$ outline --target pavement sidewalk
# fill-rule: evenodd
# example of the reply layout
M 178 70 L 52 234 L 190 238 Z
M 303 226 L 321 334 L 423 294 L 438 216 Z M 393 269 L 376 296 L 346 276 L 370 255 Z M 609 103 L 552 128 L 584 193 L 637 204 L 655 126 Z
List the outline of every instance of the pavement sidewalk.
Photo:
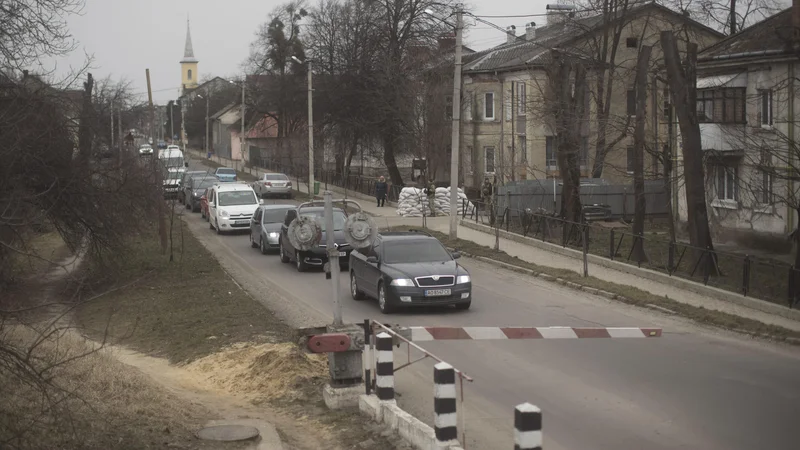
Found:
M 596 278 L 615 283 L 635 287 L 659 296 L 666 296 L 673 300 L 694 306 L 722 312 L 759 321 L 768 324 L 779 326 L 796 331 L 800 331 L 800 322 L 784 317 L 760 311 L 693 292 L 671 285 L 650 280 L 628 273 L 593 264 L 590 269 L 590 275 Z M 508 254 L 533 264 L 548 267 L 571 270 L 577 273 L 583 273 L 583 264 L 581 260 L 527 245 L 500 237 L 500 249 Z M 363 194 L 347 191 L 348 197 L 365 201 L 359 201 L 363 209 L 374 217 L 379 226 L 398 226 L 403 225 L 422 226 L 422 218 L 405 218 L 397 215 L 395 205 L 377 206 L 374 198 Z M 458 226 L 458 237 L 488 247 L 494 247 L 495 236 L 463 226 Z M 435 231 L 449 233 L 449 217 L 427 217 L 427 227 Z M 329 185 L 329 190 L 344 196 L 344 189 Z M 253 167 L 251 172 L 258 176 L 269 171 Z M 308 193 L 307 183 L 300 183 L 297 190 Z M 205 155 L 197 151 L 189 150 L 196 156 L 204 159 Z

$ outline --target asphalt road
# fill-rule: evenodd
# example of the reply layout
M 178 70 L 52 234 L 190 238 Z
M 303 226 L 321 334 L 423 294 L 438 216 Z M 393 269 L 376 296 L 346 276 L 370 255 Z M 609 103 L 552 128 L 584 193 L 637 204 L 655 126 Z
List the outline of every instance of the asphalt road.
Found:
M 528 401 L 543 409 L 545 446 L 548 450 L 693 449 L 722 450 L 797 449 L 800 441 L 800 350 L 746 340 L 674 318 L 591 296 L 465 258 L 461 262 L 471 272 L 474 287 L 472 308 L 465 312 L 437 309 L 382 315 L 373 301 L 355 302 L 349 296 L 347 275 L 342 273 L 340 287 L 345 321 L 359 322 L 367 318 L 410 326 L 651 326 L 665 329 L 661 339 L 641 339 L 427 342 L 422 346 L 476 379 L 465 386 L 464 417 L 468 449 L 513 449 L 513 406 Z M 279 293 L 266 305 L 295 325 L 321 324 L 331 321 L 331 284 L 321 272 L 297 273 L 292 265 L 280 263 L 277 255 L 263 255 L 250 247 L 247 234 L 216 236 L 198 214 L 186 214 L 191 229 L 249 291 Z M 400 406 L 432 424 L 432 363 L 427 359 L 397 373 L 396 384 Z M 396 361 L 407 358 L 404 348 L 396 353 Z

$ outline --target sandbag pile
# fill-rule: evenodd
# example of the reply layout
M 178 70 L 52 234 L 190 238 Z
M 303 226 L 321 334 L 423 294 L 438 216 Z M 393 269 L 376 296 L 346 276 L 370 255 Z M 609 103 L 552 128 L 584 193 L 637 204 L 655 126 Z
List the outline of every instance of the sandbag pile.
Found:
M 407 187 L 401 190 L 398 201 L 397 214 L 403 217 L 422 217 L 423 211 L 427 217 L 431 215 L 431 206 L 434 208 L 437 215 L 449 215 L 450 211 L 450 188 L 437 188 L 433 201 L 433 205 L 429 205 L 429 200 L 422 189 Z M 467 214 L 473 214 L 475 207 L 467 198 L 462 189 L 458 189 L 457 215 L 461 215 L 466 204 Z
M 436 193 L 434 199 L 434 207 L 437 215 L 450 215 L 450 198 L 451 192 L 450 187 L 441 187 L 436 189 Z M 468 199 L 462 189 L 458 188 L 457 210 L 456 215 L 463 215 L 465 206 L 466 204 L 466 215 L 473 214 L 475 206 Z
M 398 200 L 397 214 L 403 217 L 422 217 L 424 212 L 426 216 L 429 216 L 431 212 L 429 205 L 428 199 L 423 190 L 411 187 L 405 187 L 400 192 Z

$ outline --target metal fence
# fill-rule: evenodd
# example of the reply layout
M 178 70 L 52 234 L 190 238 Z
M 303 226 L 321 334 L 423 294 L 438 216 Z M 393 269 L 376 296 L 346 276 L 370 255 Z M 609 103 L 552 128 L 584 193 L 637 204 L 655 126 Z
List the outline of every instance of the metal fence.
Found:
M 584 256 L 584 271 L 588 273 L 588 264 L 586 256 L 590 254 L 687 279 L 732 292 L 794 307 L 800 303 L 800 270 L 787 263 L 751 255 L 725 252 L 694 247 L 685 243 L 644 235 L 634 235 L 627 227 L 623 229 L 585 222 L 579 223 L 569 221 L 552 214 L 513 209 L 498 205 L 493 208 L 484 203 L 476 202 L 473 211 L 463 210 L 464 219 L 499 228 L 508 232 L 581 251 Z M 643 247 L 644 258 L 639 260 L 636 250 L 637 243 Z
M 378 180 L 375 178 L 362 176 L 358 174 L 350 174 L 346 176 L 334 170 L 315 168 L 314 175 L 314 179 L 318 182 L 326 189 L 330 186 L 335 186 L 347 190 L 352 191 L 371 196 L 375 196 L 375 184 Z M 300 182 L 307 183 L 308 177 L 308 168 L 307 163 L 285 164 L 266 158 L 261 158 L 258 166 L 270 171 L 283 173 L 292 178 L 296 178 Z M 389 184 L 388 188 L 387 197 L 387 201 L 397 201 L 400 192 L 403 186 Z
M 552 180 L 528 180 L 508 183 L 503 186 L 498 187 L 498 206 L 521 211 L 528 209 L 552 212 L 560 210 L 562 198 L 562 185 Z M 614 218 L 626 218 L 633 214 L 635 199 L 632 185 L 613 185 L 602 179 L 583 179 L 581 183 L 581 201 L 583 205 L 604 205 L 610 212 L 607 217 Z M 646 215 L 650 217 L 666 216 L 668 212 L 667 208 L 668 200 L 663 181 L 645 181 Z M 511 204 L 507 204 L 507 196 Z

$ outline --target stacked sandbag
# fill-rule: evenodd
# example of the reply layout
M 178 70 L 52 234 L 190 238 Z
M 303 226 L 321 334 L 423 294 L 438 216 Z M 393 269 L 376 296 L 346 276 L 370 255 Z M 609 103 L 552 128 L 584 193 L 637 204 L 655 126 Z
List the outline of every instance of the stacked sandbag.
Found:
M 427 196 L 424 194 L 423 190 L 411 187 L 405 187 L 400 192 L 398 200 L 397 214 L 403 217 L 422 217 L 424 212 L 426 216 L 429 216 L 431 212 Z
M 450 195 L 451 191 L 449 186 L 445 188 L 441 187 L 436 189 L 436 193 L 434 199 L 434 206 L 435 210 L 438 215 L 450 215 Z M 463 214 L 466 204 L 466 211 L 467 215 L 473 214 L 475 206 L 467 198 L 466 194 L 459 188 L 457 193 L 458 197 L 457 202 L 457 210 L 456 214 L 459 215 Z

